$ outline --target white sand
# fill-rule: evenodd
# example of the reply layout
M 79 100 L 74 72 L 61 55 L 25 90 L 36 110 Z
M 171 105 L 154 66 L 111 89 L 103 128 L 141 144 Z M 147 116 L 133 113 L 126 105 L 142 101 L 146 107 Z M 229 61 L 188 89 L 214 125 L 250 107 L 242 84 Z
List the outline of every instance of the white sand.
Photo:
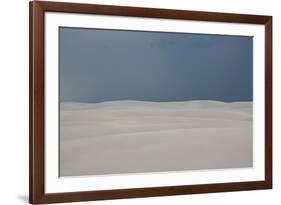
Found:
M 206 169 L 241 168 L 252 166 L 252 102 L 240 102 L 226 103 L 214 101 L 160 102 L 118 101 L 99 103 L 61 103 L 60 124 L 60 176 L 67 176 L 92 175 L 111 174 L 191 170 Z

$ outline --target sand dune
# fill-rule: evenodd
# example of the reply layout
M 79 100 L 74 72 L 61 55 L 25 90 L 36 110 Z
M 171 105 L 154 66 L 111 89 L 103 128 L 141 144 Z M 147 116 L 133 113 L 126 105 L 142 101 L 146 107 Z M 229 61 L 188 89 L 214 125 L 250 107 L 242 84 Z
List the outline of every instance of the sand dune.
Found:
M 60 176 L 67 176 L 92 175 L 110 174 L 190 170 L 205 169 L 240 168 L 252 166 L 252 102 L 239 102 L 227 103 L 215 101 L 158 102 L 124 101 L 114 101 L 99 103 L 83 103 L 65 102 L 60 104 Z

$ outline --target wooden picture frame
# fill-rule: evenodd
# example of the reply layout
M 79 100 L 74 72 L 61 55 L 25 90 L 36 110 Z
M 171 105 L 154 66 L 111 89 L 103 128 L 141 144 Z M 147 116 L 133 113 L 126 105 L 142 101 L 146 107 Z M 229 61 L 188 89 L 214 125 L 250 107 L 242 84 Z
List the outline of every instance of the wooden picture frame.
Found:
M 29 104 L 30 125 L 29 152 L 29 197 L 30 203 L 36 204 L 98 200 L 161 196 L 189 194 L 251 190 L 272 189 L 272 16 L 267 16 L 238 14 L 205 12 L 176 10 L 145 8 L 127 7 L 69 3 L 65 3 L 38 1 L 32 1 L 29 6 L 30 27 L 29 44 L 30 48 L 29 55 L 30 69 L 29 73 L 30 81 L 29 89 L 30 93 Z M 54 193 L 45 193 L 45 130 L 45 59 L 44 54 L 45 52 L 44 35 L 45 15 L 46 12 L 61 12 L 77 14 L 92 14 L 118 16 L 150 18 L 215 22 L 238 23 L 260 25 L 265 26 L 265 48 L 264 52 L 265 60 L 265 110 L 264 155 L 264 171 L 265 175 L 264 180 L 223 183 L 197 184 L 193 185 L 164 186 L 154 187 L 107 190 Z

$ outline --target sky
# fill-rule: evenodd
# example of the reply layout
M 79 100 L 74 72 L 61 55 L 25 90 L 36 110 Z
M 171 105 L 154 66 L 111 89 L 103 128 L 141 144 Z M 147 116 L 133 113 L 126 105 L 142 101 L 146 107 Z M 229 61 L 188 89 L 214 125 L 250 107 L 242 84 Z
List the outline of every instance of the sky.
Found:
M 249 36 L 233 36 L 179 33 L 132 31 L 77 28 L 59 27 L 59 58 L 60 102 L 66 101 L 95 103 L 106 101 L 125 100 L 134 100 L 160 102 L 198 100 L 214 100 L 227 102 L 240 101 L 252 101 L 253 65 L 252 59 L 253 51 L 253 39 Z

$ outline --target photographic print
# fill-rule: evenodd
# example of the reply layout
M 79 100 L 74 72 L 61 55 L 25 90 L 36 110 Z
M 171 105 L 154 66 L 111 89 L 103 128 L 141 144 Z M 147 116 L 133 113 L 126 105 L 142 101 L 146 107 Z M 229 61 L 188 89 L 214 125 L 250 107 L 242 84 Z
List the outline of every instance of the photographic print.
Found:
M 209 169 L 243 168 L 252 167 L 253 163 L 252 103 L 253 97 L 252 91 L 253 87 L 253 45 L 251 36 L 238 36 L 136 31 L 59 27 L 60 126 L 60 176 L 98 175 L 132 173 L 179 171 Z
M 72 202 L 205 193 L 265 189 L 272 189 L 272 16 L 147 8 L 59 2 L 33 1 L 29 5 L 30 24 L 29 41 L 29 59 L 30 63 L 29 82 L 30 95 L 29 114 L 29 198 L 31 204 L 43 204 L 63 202 Z

